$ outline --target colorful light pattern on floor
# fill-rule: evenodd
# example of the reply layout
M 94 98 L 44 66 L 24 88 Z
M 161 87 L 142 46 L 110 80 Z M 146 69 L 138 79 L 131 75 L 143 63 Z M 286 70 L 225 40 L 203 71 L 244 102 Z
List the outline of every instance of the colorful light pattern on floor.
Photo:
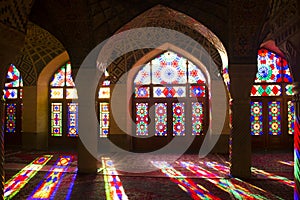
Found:
M 106 157 L 102 157 L 102 166 L 104 177 L 105 187 L 106 195 L 106 199 L 109 200 L 127 200 L 128 198 L 123 187 L 121 182 L 118 176 L 118 174 L 111 159 Z
M 294 165 L 294 161 L 278 161 L 279 163 L 289 166 L 293 167 Z
M 154 166 L 158 168 L 175 183 L 183 190 L 189 194 L 193 199 L 212 199 L 214 200 L 221 199 L 211 194 L 207 189 L 200 185 L 195 183 L 190 179 L 189 179 L 179 171 L 173 168 L 171 165 L 164 161 L 151 161 L 151 162 Z
M 72 189 L 73 191 L 74 181 L 76 180 L 77 174 L 77 169 L 76 171 L 72 176 L 69 187 L 65 200 L 67 200 L 71 199 Z
M 255 194 L 247 189 L 245 187 L 241 186 L 242 181 L 238 179 L 233 179 L 221 178 L 217 175 L 195 164 L 191 162 L 182 162 L 184 161 L 180 162 L 181 166 L 187 169 L 195 174 L 199 177 L 207 177 L 207 181 L 212 183 L 217 187 L 228 193 L 233 195 L 235 198 L 240 199 L 263 199 L 267 200 L 268 198 L 263 196 L 259 194 Z M 244 182 L 242 183 L 247 185 L 248 188 L 250 186 L 263 192 L 265 192 L 265 191 L 261 189 Z M 226 169 L 226 167 L 219 166 L 217 167 L 212 167 L 216 170 L 221 167 L 221 168 Z M 210 164 L 208 165 L 213 166 L 211 162 Z M 224 170 L 223 173 L 225 172 Z M 238 182 L 236 183 L 233 182 Z
M 42 169 L 42 168 L 52 157 L 52 155 L 44 155 L 37 158 L 32 162 L 22 169 L 15 175 L 9 180 L 5 183 L 4 194 L 4 198 L 6 199 L 10 199 L 14 197 L 29 181 L 31 178 L 35 176 L 38 171 Z
M 262 170 L 252 167 L 251 169 L 252 173 L 256 174 L 255 175 L 270 179 L 275 180 L 288 186 L 293 187 L 294 187 L 294 181 L 292 181 L 288 179 L 285 177 L 279 176 L 272 173 L 267 172 L 263 170 Z
M 296 103 L 295 121 L 294 124 L 295 128 L 294 137 L 294 172 L 295 182 L 294 195 L 294 199 L 300 199 L 300 160 L 300 127 L 299 108 L 299 103 L 300 102 Z
M 28 199 L 32 200 L 37 199 L 41 200 L 42 199 L 50 199 L 54 198 L 56 192 L 65 173 L 69 166 L 73 160 L 73 156 L 61 156 L 57 161 L 55 164 L 49 171 L 46 175 L 44 180 L 42 180 L 39 184 L 34 190 Z

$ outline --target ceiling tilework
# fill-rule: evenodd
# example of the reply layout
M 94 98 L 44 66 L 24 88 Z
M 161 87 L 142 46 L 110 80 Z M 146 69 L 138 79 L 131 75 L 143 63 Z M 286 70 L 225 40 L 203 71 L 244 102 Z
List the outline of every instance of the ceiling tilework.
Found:
M 18 30 L 24 33 L 25 33 L 28 16 L 29 13 L 32 5 L 32 0 L 21 0 L 23 1 L 16 0 L 12 0 L 10 1 L 0 1 L 0 22 L 7 25 L 8 26 Z
M 29 86 L 36 85 L 37 78 L 39 74 L 48 63 L 58 55 L 65 50 L 61 43 L 52 35 L 48 32 L 40 27 L 32 23 L 28 23 L 26 36 L 25 39 L 25 44 L 23 49 L 21 53 L 17 57 L 16 64 L 21 73 L 22 77 L 23 77 L 24 85 Z

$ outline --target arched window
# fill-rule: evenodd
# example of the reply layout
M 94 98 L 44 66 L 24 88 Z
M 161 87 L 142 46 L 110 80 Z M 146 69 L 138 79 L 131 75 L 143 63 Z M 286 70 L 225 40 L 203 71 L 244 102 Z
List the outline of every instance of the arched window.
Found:
M 133 115 L 136 123 L 135 134 L 140 136 L 147 135 L 153 135 L 157 137 L 163 136 L 167 137 L 191 135 L 204 135 L 208 127 L 208 100 L 207 79 L 202 70 L 189 60 L 174 52 L 170 51 L 166 51 L 153 59 L 147 63 L 139 70 L 134 79 L 134 83 L 133 88 L 134 92 L 133 105 Z M 153 118 L 154 122 L 152 128 L 150 125 L 150 117 L 149 108 L 154 106 L 154 114 Z
M 3 89 L 4 94 L 3 98 L 5 99 L 5 128 L 4 126 L 5 134 L 5 143 L 8 144 L 21 144 L 22 116 L 22 91 L 23 83 L 22 78 L 19 71 L 18 70 L 12 63 L 9 67 L 6 77 L 6 80 L 4 90 Z
M 49 90 L 50 98 L 50 136 L 55 137 L 78 137 L 78 102 L 72 102 L 73 100 L 78 99 L 77 92 L 72 76 L 71 66 L 70 62 L 68 62 L 57 70 L 53 76 L 50 82 L 50 92 Z
M 256 136 L 255 142 L 262 142 L 264 147 L 279 146 L 288 141 L 288 135 L 292 135 L 294 131 L 293 125 L 294 121 L 294 104 L 291 98 L 293 94 L 292 89 L 292 84 L 293 80 L 286 59 L 266 49 L 260 49 L 258 52 L 257 63 L 257 71 L 256 78 L 251 91 L 251 135 Z M 261 139 L 256 137 L 261 136 Z

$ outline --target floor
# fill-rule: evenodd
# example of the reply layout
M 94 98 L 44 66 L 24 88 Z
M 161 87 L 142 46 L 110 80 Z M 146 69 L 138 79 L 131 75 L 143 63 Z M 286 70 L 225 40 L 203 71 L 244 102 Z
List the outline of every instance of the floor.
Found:
M 196 155 L 187 154 L 178 158 L 174 155 L 164 155 L 142 156 L 138 159 L 122 155 L 111 155 L 99 158 L 99 168 L 97 174 L 77 174 L 77 155 L 73 152 L 58 152 L 28 151 L 12 149 L 7 149 L 5 156 L 5 176 L 6 180 L 5 187 L 5 199 L 12 199 L 133 199 L 177 200 L 192 199 L 288 199 L 293 199 L 293 152 L 258 152 L 252 154 L 252 178 L 248 180 L 241 180 L 229 176 L 229 170 L 228 155 L 216 154 L 210 154 L 204 158 L 200 158 Z

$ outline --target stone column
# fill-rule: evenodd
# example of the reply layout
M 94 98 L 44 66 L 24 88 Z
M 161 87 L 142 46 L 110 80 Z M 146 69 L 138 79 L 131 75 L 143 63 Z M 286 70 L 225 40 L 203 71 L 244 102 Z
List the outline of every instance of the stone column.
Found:
M 300 195 L 300 82 L 295 82 L 294 85 L 294 95 L 295 115 L 295 121 L 294 144 L 294 179 L 295 183 L 294 192 L 294 199 L 299 199 Z
M 231 81 L 230 88 L 232 99 L 231 98 L 232 123 L 232 127 L 229 144 L 230 146 L 230 174 L 235 177 L 244 178 L 249 178 L 251 175 L 251 146 L 250 123 L 250 93 L 253 83 L 256 71 L 256 65 L 231 64 L 229 72 Z
M 14 29 L 10 28 L 6 26 L 0 22 L 0 39 L 1 37 L 0 44 L 0 91 L 4 90 L 5 77 L 10 63 L 13 62 L 16 56 L 20 51 L 24 44 L 25 36 L 25 34 Z M 4 182 L 5 184 L 4 175 L 4 134 L 4 107 L 3 102 L 1 99 L 0 112 L 0 199 L 4 199 Z M 0 92 L 0 98 L 2 99 L 3 94 L 4 93 Z

